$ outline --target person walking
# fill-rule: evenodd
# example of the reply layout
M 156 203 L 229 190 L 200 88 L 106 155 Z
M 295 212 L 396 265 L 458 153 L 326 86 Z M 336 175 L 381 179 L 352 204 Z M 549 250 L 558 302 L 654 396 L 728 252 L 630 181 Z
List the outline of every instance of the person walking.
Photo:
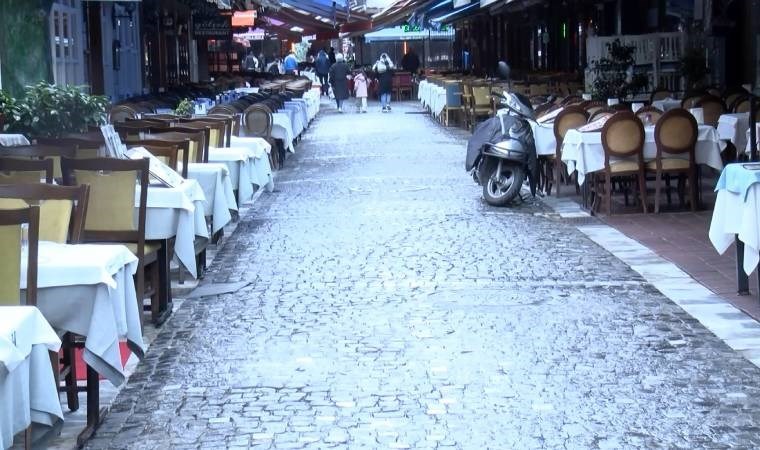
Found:
M 286 75 L 297 75 L 298 67 L 298 61 L 293 51 L 291 51 L 285 58 L 283 62 L 283 69 Z
M 318 78 L 321 85 L 321 91 L 322 95 L 328 95 L 329 88 L 328 83 L 328 76 L 331 65 L 329 58 L 325 49 L 321 49 L 319 52 L 315 62 L 315 70 Z
M 411 72 L 413 75 L 417 75 L 419 70 L 420 64 L 420 60 L 418 56 L 413 49 L 409 48 L 408 52 L 404 56 L 401 61 L 401 65 L 405 71 Z
M 368 82 L 367 76 L 362 69 L 354 78 L 354 89 L 355 95 L 360 102 L 359 109 L 360 113 L 367 113 Z
M 336 63 L 331 66 L 329 70 L 329 78 L 333 91 L 338 111 L 342 113 L 343 111 L 342 104 L 349 97 L 348 78 L 350 71 L 348 65 L 345 63 L 343 54 L 339 53 L 336 56 Z
M 379 81 L 379 91 L 382 108 L 382 112 L 390 112 L 391 110 L 390 104 L 392 89 L 393 71 L 395 67 L 393 63 L 390 59 L 387 53 L 383 53 L 373 67 L 373 71 L 377 74 Z
M 335 51 L 333 47 L 330 47 L 329 50 L 328 55 L 331 65 L 335 63 L 336 63 L 336 55 Z

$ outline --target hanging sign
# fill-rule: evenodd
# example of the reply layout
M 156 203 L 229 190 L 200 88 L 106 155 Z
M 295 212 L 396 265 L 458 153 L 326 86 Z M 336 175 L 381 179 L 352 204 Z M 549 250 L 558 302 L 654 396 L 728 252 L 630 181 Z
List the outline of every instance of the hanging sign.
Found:
M 193 18 L 193 33 L 196 38 L 230 39 L 232 32 L 230 16 L 201 16 Z

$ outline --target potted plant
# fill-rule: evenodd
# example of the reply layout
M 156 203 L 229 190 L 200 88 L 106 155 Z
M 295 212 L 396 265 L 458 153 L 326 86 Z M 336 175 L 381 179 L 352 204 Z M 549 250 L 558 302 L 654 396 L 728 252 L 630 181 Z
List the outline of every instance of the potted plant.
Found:
M 13 120 L 13 113 L 15 102 L 15 100 L 11 97 L 4 91 L 0 90 L 0 133 L 4 132 L 7 125 L 9 123 Z
M 687 91 L 700 90 L 706 86 L 706 78 L 709 73 L 707 62 L 704 51 L 697 48 L 689 48 L 684 54 L 679 63 L 679 69 L 685 81 Z
M 16 103 L 15 113 L 10 128 L 33 137 L 58 137 L 68 133 L 82 133 L 87 131 L 89 126 L 105 124 L 106 114 L 106 107 L 109 102 L 106 97 L 86 94 L 77 86 L 58 86 L 42 82 L 26 88 L 24 97 Z
M 635 62 L 634 54 L 635 47 L 622 44 L 618 38 L 612 42 L 607 44 L 608 56 L 593 62 L 592 71 L 595 75 L 592 87 L 592 96 L 595 100 L 622 99 L 639 92 L 647 86 L 647 77 L 642 74 L 636 74 L 634 70 Z
M 184 98 L 186 99 L 181 100 L 177 106 L 174 111 L 175 115 L 182 117 L 190 117 L 195 111 L 194 102 L 188 98 Z

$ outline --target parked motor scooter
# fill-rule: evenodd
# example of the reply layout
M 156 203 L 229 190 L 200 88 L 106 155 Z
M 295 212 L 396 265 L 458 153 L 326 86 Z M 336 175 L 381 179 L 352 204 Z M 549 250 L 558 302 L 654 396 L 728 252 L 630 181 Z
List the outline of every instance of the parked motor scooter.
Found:
M 508 92 L 495 96 L 501 107 L 496 116 L 478 125 L 469 141 L 465 169 L 472 172 L 474 180 L 483 187 L 483 197 L 488 204 L 495 206 L 506 206 L 519 197 L 523 183 L 527 178 L 532 195 L 535 195 L 538 178 L 538 161 L 531 127 L 529 122 L 534 120 L 534 112 L 529 100 L 520 94 Z M 501 78 L 508 79 L 509 69 L 505 63 L 499 62 L 499 71 Z

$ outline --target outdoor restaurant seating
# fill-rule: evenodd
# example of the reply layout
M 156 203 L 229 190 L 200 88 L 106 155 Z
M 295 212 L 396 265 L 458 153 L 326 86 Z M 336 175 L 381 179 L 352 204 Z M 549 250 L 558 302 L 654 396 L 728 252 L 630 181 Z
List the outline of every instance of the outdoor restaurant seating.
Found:
M 650 94 L 649 100 L 650 104 L 654 103 L 655 101 L 664 100 L 668 98 L 672 98 L 673 95 L 671 91 L 666 89 L 656 89 Z
M 647 162 L 647 170 L 655 173 L 655 197 L 654 210 L 657 214 L 660 209 L 660 194 L 662 189 L 663 175 L 669 177 L 674 174 L 679 176 L 679 197 L 683 200 L 683 176 L 687 177 L 689 188 L 689 197 L 691 210 L 696 212 L 697 202 L 697 169 L 695 157 L 695 146 L 698 135 L 698 127 L 695 119 L 689 112 L 683 109 L 673 109 L 662 116 L 655 126 L 655 139 L 657 147 L 657 153 L 654 161 Z M 688 159 L 679 158 L 678 155 L 687 155 Z
M 646 125 L 653 125 L 657 123 L 662 115 L 663 115 L 663 111 L 653 106 L 644 106 L 635 112 L 636 116 Z
M 15 204 L 8 208 L 7 204 L 0 203 L 0 248 L 3 248 L 5 257 L 0 260 L 0 305 L 18 305 L 23 304 L 35 307 L 37 298 L 37 280 L 38 258 L 39 228 L 40 222 L 39 207 L 35 205 L 19 207 Z M 25 252 L 27 257 L 26 266 L 26 286 L 20 285 L 22 265 L 16 262 L 22 262 L 22 256 Z M 22 224 L 28 227 L 26 238 L 22 236 Z M 26 240 L 27 250 L 22 252 L 22 238 Z M 25 300 L 21 302 L 20 291 L 25 290 Z
M 702 108 L 703 112 L 703 117 L 704 123 L 713 126 L 717 126 L 719 117 L 726 112 L 725 104 L 721 98 L 713 95 L 705 95 L 693 104 L 695 108 Z

